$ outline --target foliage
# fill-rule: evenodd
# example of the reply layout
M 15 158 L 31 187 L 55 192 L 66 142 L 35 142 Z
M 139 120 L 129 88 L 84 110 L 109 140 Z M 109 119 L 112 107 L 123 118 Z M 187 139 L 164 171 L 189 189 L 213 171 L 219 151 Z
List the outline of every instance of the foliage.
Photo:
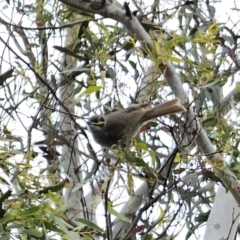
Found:
M 239 164 L 238 113 L 238 86 L 227 111 L 220 108 L 223 97 L 222 91 L 235 86 L 240 65 L 236 53 L 238 49 L 238 40 L 237 27 L 228 20 L 224 21 L 217 16 L 220 3 L 209 1 L 205 3 L 199 1 L 182 4 L 172 1 L 172 8 L 157 1 L 145 3 L 141 1 L 133 1 L 129 7 L 140 10 L 139 19 L 151 37 L 154 50 L 147 49 L 147 53 L 142 50 L 135 38 L 125 31 L 121 24 L 71 9 L 57 1 L 36 1 L 34 6 L 19 0 L 2 3 L 3 10 L 12 14 L 9 19 L 5 13 L 0 19 L 1 24 L 5 29 L 0 37 L 2 51 L 1 60 L 0 90 L 1 94 L 0 131 L 0 166 L 1 170 L 0 215 L 0 234 L 13 239 L 26 239 L 30 237 L 45 239 L 61 237 L 65 239 L 73 239 L 76 233 L 85 239 L 104 238 L 111 239 L 114 223 L 120 220 L 129 226 L 130 236 L 137 235 L 139 239 L 171 239 L 180 237 L 184 228 L 186 239 L 198 234 L 198 229 L 206 222 L 214 200 L 216 182 L 222 182 L 216 171 L 220 170 L 223 176 L 228 169 L 239 178 L 240 172 Z M 189 96 L 190 106 L 194 106 L 196 117 L 192 121 L 199 119 L 216 148 L 216 153 L 220 153 L 225 162 L 210 162 L 211 156 L 203 156 L 195 143 L 197 131 L 193 131 L 181 115 L 161 118 L 154 122 L 149 123 L 149 130 L 134 138 L 132 148 L 109 151 L 103 150 L 93 142 L 87 130 L 85 121 L 88 116 L 105 113 L 114 107 L 121 107 L 136 102 L 142 90 L 142 80 L 147 75 L 151 61 L 156 66 L 173 62 Z M 148 99 L 153 103 L 165 101 L 172 93 L 161 75 L 152 82 L 152 89 Z M 147 201 L 143 199 L 138 209 L 130 213 L 119 211 L 128 198 L 135 198 L 138 187 L 143 183 L 148 183 Z M 69 191 L 71 196 L 75 193 L 81 193 L 80 203 L 74 215 L 69 217 L 68 212 L 72 207 L 72 201 L 64 194 Z M 66 155 L 62 147 L 67 147 L 70 154 L 67 164 L 61 159 Z M 239 7 L 231 10 L 233 14 L 239 14 Z M 90 200 L 86 200 L 90 188 L 92 192 Z M 104 211 L 99 210 L 99 197 Z M 96 182 L 99 187 L 98 192 L 94 194 Z M 89 207 L 97 219 L 91 217 Z M 73 164 L 75 157 L 79 158 L 77 164 Z M 177 28 L 173 26 L 172 21 L 177 22 Z M 73 36 L 68 36 L 69 31 L 73 31 Z M 158 74 L 156 69 L 151 75 Z M 69 42 L 62 43 L 69 37 Z M 60 119 L 68 118 L 69 122 Z

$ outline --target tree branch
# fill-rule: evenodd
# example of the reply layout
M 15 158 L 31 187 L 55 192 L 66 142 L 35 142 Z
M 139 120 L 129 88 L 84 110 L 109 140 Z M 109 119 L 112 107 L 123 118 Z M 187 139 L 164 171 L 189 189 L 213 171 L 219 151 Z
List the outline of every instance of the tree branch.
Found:
M 230 105 L 231 104 L 229 104 L 231 100 L 233 100 L 237 102 L 239 102 L 240 100 L 240 92 L 237 91 L 235 87 L 227 96 L 222 99 L 219 106 L 220 112 L 224 115 L 229 111 Z

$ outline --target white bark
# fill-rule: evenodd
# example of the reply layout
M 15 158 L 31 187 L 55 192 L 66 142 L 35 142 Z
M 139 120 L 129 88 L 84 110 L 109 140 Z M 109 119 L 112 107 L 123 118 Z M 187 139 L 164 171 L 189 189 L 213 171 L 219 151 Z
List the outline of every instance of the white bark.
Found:
M 143 183 L 136 191 L 134 195 L 134 197 L 129 198 L 129 199 L 120 212 L 122 215 L 126 215 L 130 217 L 136 213 L 139 209 L 139 208 L 143 203 L 146 199 L 148 194 L 148 187 L 146 183 Z M 123 235 L 129 228 L 131 224 L 131 219 L 129 219 L 129 224 L 128 222 L 124 222 L 120 220 L 117 219 L 113 224 L 113 237 L 115 238 L 118 233 L 119 236 L 123 236 Z
M 240 210 L 239 206 L 236 201 L 231 194 L 227 193 L 225 189 L 222 185 L 218 187 L 217 195 L 214 202 L 214 206 L 211 211 L 206 228 L 205 234 L 204 236 L 204 240 L 215 240 L 226 239 L 231 240 L 235 239 L 235 235 L 237 230 L 237 227 L 239 222 Z
M 60 128 L 65 139 L 69 144 L 63 145 L 62 150 L 60 167 L 61 167 L 70 184 L 74 187 L 77 184 L 82 181 L 82 177 L 80 173 L 74 171 L 79 167 L 80 163 L 78 155 L 74 149 L 78 149 L 78 145 L 76 140 L 74 140 L 74 136 L 76 136 L 71 124 L 71 119 L 68 114 L 61 113 L 66 111 L 60 107 Z M 81 212 L 82 207 L 81 202 L 82 194 L 80 190 L 73 193 L 71 188 L 66 188 L 64 191 L 64 197 L 69 206 L 67 213 L 68 218 L 72 221 L 72 218 L 81 217 L 82 210 Z M 73 92 L 75 84 L 72 79 L 69 79 L 69 83 L 60 88 L 60 99 L 68 109 L 70 113 L 75 114 L 74 107 L 69 100 L 74 98 Z M 67 46 L 73 42 L 74 42 L 75 33 L 77 29 L 75 28 L 69 28 L 67 33 L 67 37 L 65 41 L 65 45 Z M 64 56 L 63 55 L 64 61 L 68 67 L 76 65 L 76 61 L 74 61 L 72 57 Z M 61 83 L 67 80 L 67 76 L 62 75 L 60 81 Z

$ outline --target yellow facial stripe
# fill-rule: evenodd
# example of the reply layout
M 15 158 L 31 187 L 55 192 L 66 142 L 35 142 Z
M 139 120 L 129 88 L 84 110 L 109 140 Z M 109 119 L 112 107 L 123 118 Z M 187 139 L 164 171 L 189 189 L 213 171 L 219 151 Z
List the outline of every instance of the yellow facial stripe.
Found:
M 92 123 L 94 125 L 95 125 L 99 126 L 104 125 L 104 121 L 101 121 Z

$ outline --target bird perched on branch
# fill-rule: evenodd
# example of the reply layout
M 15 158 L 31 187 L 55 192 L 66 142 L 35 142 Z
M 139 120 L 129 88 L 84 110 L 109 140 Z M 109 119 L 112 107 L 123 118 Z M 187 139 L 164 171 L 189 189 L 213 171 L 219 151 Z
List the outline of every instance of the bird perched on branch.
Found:
M 103 116 L 104 115 L 95 115 L 89 119 L 88 124 L 90 130 L 93 136 L 95 141 L 99 144 L 104 147 L 111 148 L 111 146 L 121 144 L 119 145 L 124 146 L 139 130 L 139 129 L 149 121 L 158 117 L 165 115 L 184 112 L 186 111 L 185 107 L 181 104 L 178 98 L 153 106 L 149 103 L 145 104 L 137 104 L 124 109 L 120 109 Z

